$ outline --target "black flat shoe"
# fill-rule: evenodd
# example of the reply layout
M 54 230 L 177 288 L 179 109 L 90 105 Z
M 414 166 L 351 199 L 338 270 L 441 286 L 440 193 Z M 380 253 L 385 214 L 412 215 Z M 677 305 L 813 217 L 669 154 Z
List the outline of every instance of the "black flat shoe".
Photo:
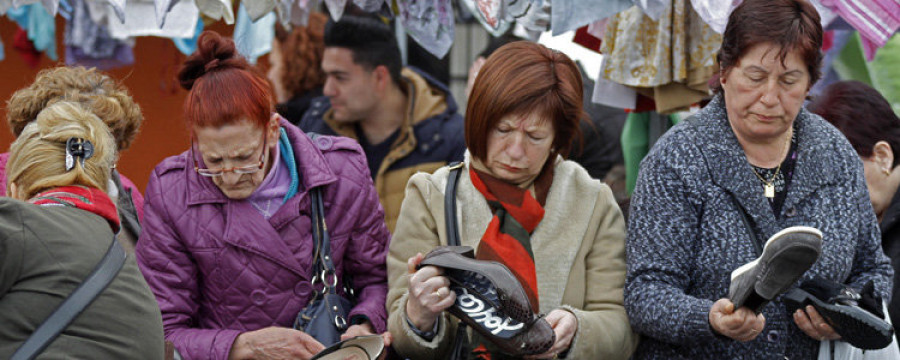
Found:
M 456 302 L 447 311 L 469 326 L 509 355 L 518 356 L 540 354 L 548 351 L 555 341 L 555 335 L 550 325 L 534 312 L 523 288 L 509 269 L 499 262 L 474 259 L 474 249 L 466 246 L 446 246 L 436 248 L 427 254 L 419 266 L 436 266 L 444 269 L 444 274 L 451 282 L 450 288 L 456 295 Z
M 842 338 L 842 340 L 858 348 L 870 350 L 881 349 L 889 345 L 893 339 L 893 328 L 889 323 L 857 305 L 860 295 L 851 289 L 846 288 L 840 293 L 826 300 L 821 299 L 802 289 L 798 288 L 790 291 L 782 298 L 788 311 L 792 314 L 798 309 L 804 308 L 808 305 L 812 305 L 816 310 Z

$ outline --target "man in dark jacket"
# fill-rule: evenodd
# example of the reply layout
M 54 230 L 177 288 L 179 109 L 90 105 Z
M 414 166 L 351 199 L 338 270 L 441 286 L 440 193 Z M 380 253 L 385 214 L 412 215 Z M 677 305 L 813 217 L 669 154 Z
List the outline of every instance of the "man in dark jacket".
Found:
M 415 68 L 402 68 L 400 53 L 392 29 L 377 17 L 344 15 L 339 22 L 328 22 L 325 31 L 325 49 L 322 66 L 326 74 L 324 97 L 314 99 L 310 108 L 300 122 L 300 128 L 307 132 L 345 136 L 358 140 L 366 154 L 370 171 L 383 208 L 388 228 L 393 231 L 409 177 L 418 172 L 431 172 L 453 161 L 461 161 L 465 150 L 462 116 L 458 114 L 455 100 L 445 85 Z

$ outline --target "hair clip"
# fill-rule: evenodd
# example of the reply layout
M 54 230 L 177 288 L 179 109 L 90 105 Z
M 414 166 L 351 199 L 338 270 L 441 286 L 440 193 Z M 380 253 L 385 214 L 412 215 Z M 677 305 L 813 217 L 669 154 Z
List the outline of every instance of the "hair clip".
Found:
M 65 163 L 67 172 L 71 170 L 74 166 L 76 158 L 80 160 L 81 165 L 83 168 L 85 159 L 89 158 L 93 155 L 94 149 L 93 145 L 90 141 L 80 138 L 72 137 L 67 140 L 65 149 L 66 153 Z

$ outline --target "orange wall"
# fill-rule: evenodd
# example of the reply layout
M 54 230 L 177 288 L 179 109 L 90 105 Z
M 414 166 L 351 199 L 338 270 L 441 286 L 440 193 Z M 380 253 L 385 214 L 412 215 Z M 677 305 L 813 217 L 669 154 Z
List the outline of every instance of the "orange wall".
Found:
M 130 148 L 121 155 L 118 164 L 119 171 L 135 182 L 142 192 L 154 167 L 166 157 L 186 150 L 189 145 L 189 137 L 183 122 L 182 107 L 186 92 L 178 86 L 175 76 L 185 56 L 178 51 L 170 39 L 154 37 L 138 37 L 135 48 L 135 65 L 116 69 L 106 72 L 112 77 L 123 82 L 142 109 L 144 120 L 141 131 Z M 57 16 L 57 43 L 60 62 L 53 62 L 44 55 L 37 68 L 30 68 L 13 48 L 12 43 L 18 25 L 5 17 L 0 16 L 0 35 L 6 56 L 0 63 L 0 102 L 2 121 L 0 133 L 0 148 L 3 152 L 8 151 L 9 145 L 14 139 L 6 124 L 6 102 L 15 91 L 30 84 L 39 70 L 64 63 L 63 31 L 66 21 Z M 231 36 L 233 27 L 219 22 L 206 28 Z M 267 63 L 266 58 L 261 58 L 259 63 Z

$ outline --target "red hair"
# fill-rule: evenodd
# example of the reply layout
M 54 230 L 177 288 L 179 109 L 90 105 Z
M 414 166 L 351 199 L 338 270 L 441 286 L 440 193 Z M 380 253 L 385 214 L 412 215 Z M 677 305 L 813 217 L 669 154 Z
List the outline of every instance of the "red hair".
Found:
M 469 98 L 465 119 L 465 136 L 467 148 L 474 157 L 482 160 L 486 160 L 488 135 L 495 129 L 500 119 L 506 115 L 536 113 L 540 114 L 551 123 L 554 130 L 554 138 L 551 151 L 551 159 L 557 154 L 567 157 L 575 139 L 580 139 L 579 121 L 585 117 L 582 107 L 582 81 L 580 73 L 574 62 L 564 54 L 533 42 L 517 41 L 502 46 L 489 57 L 477 76 Z
M 186 59 L 179 72 L 178 79 L 182 87 L 189 91 L 184 107 L 185 119 L 190 127 L 216 127 L 247 120 L 261 127 L 265 126 L 274 111 L 275 101 L 271 84 L 237 52 L 233 41 L 212 31 L 205 31 L 199 36 L 197 51 Z

